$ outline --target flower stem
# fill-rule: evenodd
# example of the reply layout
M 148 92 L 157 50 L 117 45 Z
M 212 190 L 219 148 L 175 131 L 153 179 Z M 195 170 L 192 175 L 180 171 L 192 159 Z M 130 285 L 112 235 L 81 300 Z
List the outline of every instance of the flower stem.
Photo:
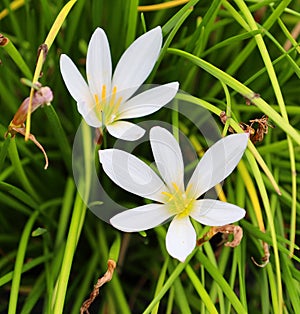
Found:
M 8 314 L 14 314 L 16 313 L 18 300 L 19 290 L 23 265 L 24 260 L 28 242 L 33 225 L 39 214 L 39 210 L 36 210 L 31 216 L 29 220 L 27 222 L 24 228 L 19 244 L 15 265 L 13 276 L 9 303 Z
M 25 173 L 24 169 L 19 156 L 16 144 L 15 136 L 10 140 L 10 144 L 8 148 L 9 154 L 13 167 L 18 178 L 19 178 L 22 185 L 25 191 L 27 191 L 35 200 L 39 200 L 39 196 L 33 188 Z
M 71 222 L 63 259 L 60 273 L 57 282 L 57 290 L 54 296 L 54 306 L 53 313 L 59 314 L 63 312 L 64 303 L 66 298 L 67 287 L 71 269 L 74 256 L 79 237 L 81 232 L 84 219 L 86 211 L 86 206 L 80 197 L 79 193 L 77 193 L 74 206 L 74 209 Z

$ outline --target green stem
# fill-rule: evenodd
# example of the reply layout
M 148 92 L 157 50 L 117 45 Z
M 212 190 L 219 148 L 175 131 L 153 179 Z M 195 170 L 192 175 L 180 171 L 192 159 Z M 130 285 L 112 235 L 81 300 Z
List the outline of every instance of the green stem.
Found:
M 32 74 L 30 70 L 27 65 L 22 56 L 10 40 L 9 40 L 7 44 L 1 47 L 5 48 L 4 49 L 23 73 L 27 79 L 31 79 L 32 78 Z
M 201 250 L 200 251 L 199 249 L 197 254 L 199 258 L 200 263 L 201 262 L 204 267 L 212 277 L 219 285 L 224 293 L 228 298 L 238 314 L 247 314 L 246 310 L 241 303 L 236 295 L 222 275 L 220 273 L 216 266 L 211 263 Z
M 231 99 L 229 91 L 227 85 L 226 85 L 222 82 L 221 81 L 222 87 L 223 87 L 226 98 L 226 114 L 227 118 L 231 118 Z M 229 125 L 230 123 L 229 119 L 227 119 L 222 134 L 222 136 L 225 136 L 228 130 Z
M 250 153 L 246 151 L 246 155 L 249 163 L 251 167 L 254 177 L 257 183 L 258 189 L 260 193 L 265 210 L 268 222 L 268 226 L 270 229 L 274 254 L 275 262 L 275 266 L 277 277 L 277 298 L 272 302 L 278 302 L 278 307 L 274 308 L 275 313 L 282 313 L 282 307 L 283 303 L 282 294 L 282 285 L 280 267 L 280 262 L 277 242 L 275 225 L 274 224 L 274 218 L 271 211 L 270 204 L 266 188 L 264 184 L 262 176 L 257 164 L 254 158 Z
M 16 138 L 14 137 L 12 138 L 11 139 L 10 144 L 8 148 L 9 154 L 14 170 L 23 187 L 35 200 L 39 200 L 39 196 L 33 188 L 31 184 L 26 175 L 19 156 L 16 144 Z
M 89 190 L 90 192 L 91 169 L 93 157 L 93 151 L 91 147 L 91 141 L 90 139 L 91 135 L 90 128 L 87 124 L 83 122 L 82 129 L 83 145 L 83 149 L 85 165 L 85 174 L 83 178 L 80 178 L 78 185 L 78 190 L 83 192 L 82 198 L 79 192 L 77 192 L 74 205 L 74 209 L 68 235 L 63 259 L 60 274 L 57 283 L 57 290 L 54 296 L 54 313 L 59 314 L 63 313 L 64 304 L 66 297 L 67 287 L 76 248 L 81 232 L 86 212 L 86 205 L 83 200 L 88 200 Z
M 176 100 L 174 100 L 175 104 L 174 105 L 174 109 L 172 111 L 172 132 L 178 143 L 179 141 L 179 122 L 178 105 L 178 101 Z
M 7 155 L 8 149 L 10 143 L 11 137 L 9 133 L 3 144 L 1 148 L 0 155 L 0 174 L 2 171 L 2 169 L 4 165 L 5 160 Z
M 61 152 L 61 154 L 67 169 L 68 169 L 69 173 L 72 173 L 71 166 L 71 154 L 72 156 L 70 145 L 67 139 L 67 137 L 64 131 L 58 116 L 55 110 L 52 105 L 48 105 L 50 106 L 45 106 L 45 108 L 44 109 L 49 120 L 50 126 L 51 124 L 51 129 L 57 142 Z
M 86 206 L 83 202 L 79 194 L 77 194 L 75 201 L 74 208 L 67 240 L 63 259 L 60 273 L 58 279 L 57 286 L 57 290 L 55 294 L 55 297 L 53 313 L 58 314 L 63 313 L 64 304 L 66 297 L 67 287 L 71 270 L 73 259 L 78 241 L 79 237 L 82 227 L 82 222 L 84 218 L 86 211 Z
M 126 35 L 125 44 L 126 48 L 134 41 L 136 32 L 137 20 L 138 11 L 137 9 L 139 0 L 133 0 L 128 2 L 128 16 L 127 31 Z
M 209 313 L 212 313 L 217 314 L 218 312 L 216 308 L 212 302 L 209 295 L 205 289 L 203 285 L 194 271 L 190 265 L 187 265 L 186 268 L 186 272 L 190 279 L 192 281 L 195 288 L 198 293 L 198 294 L 203 301 Z
M 275 123 L 284 131 L 289 135 L 300 145 L 300 134 L 279 114 L 268 104 L 261 98 L 252 97 L 256 94 L 252 90 L 228 74 L 219 69 L 213 65 L 204 60 L 184 51 L 177 49 L 173 48 L 169 48 L 168 52 L 172 54 L 178 55 L 189 60 L 190 61 L 206 71 L 224 83 L 232 88 L 240 94 L 250 99 L 252 103 L 258 107 L 263 112 L 272 119 L 273 122 Z
M 36 210 L 31 216 L 27 222 L 24 228 L 20 241 L 17 254 L 16 259 L 13 276 L 11 290 L 9 303 L 8 314 L 15 314 L 17 309 L 19 290 L 21 278 L 21 276 L 23 268 L 23 264 L 27 247 L 28 242 L 33 225 L 39 214 L 39 210 Z
M 163 284 L 165 280 L 167 269 L 169 261 L 169 257 L 167 258 L 166 258 L 164 263 L 161 269 L 160 274 L 157 281 L 154 297 L 156 297 L 156 296 L 159 292 L 163 286 Z M 159 302 L 158 302 L 153 309 L 151 313 L 152 314 L 157 314 L 158 312 L 159 306 Z
M 263 60 L 271 82 L 280 110 L 284 120 L 289 124 L 289 121 L 283 97 L 279 83 L 270 57 L 268 51 L 261 34 L 258 34 L 254 37 L 259 50 Z M 292 212 L 294 216 L 296 213 L 296 201 L 297 203 L 296 195 L 297 191 L 296 182 L 296 176 L 294 147 L 292 142 L 290 136 L 287 137 L 288 143 L 289 153 L 291 165 L 292 183 L 292 191 L 293 195 Z M 252 30 L 258 30 L 257 25 L 252 15 L 247 6 L 243 0 L 234 0 L 239 7 L 243 13 L 247 22 Z M 278 295 L 279 309 L 279 313 L 282 313 L 283 309 L 283 300 L 281 282 L 281 275 L 279 259 L 278 252 L 275 255 L 276 271 L 277 275 Z M 294 225 L 292 228 L 293 232 L 291 232 L 292 242 L 295 243 L 295 220 L 292 216 L 292 221 Z M 280 1 L 287 6 L 291 0 Z M 291 247 L 291 252 L 293 251 L 293 247 Z
M 54 248 L 58 248 L 63 244 L 66 231 L 68 226 L 69 218 L 72 207 L 73 199 L 75 190 L 75 186 L 74 181 L 70 178 L 68 178 L 65 189 L 61 211 L 59 219 L 59 223 L 58 225 Z
M 147 314 L 151 312 L 156 305 L 169 289 L 171 288 L 175 281 L 184 269 L 188 263 L 191 258 L 192 258 L 193 254 L 191 254 L 186 260 L 184 263 L 179 263 L 163 286 L 158 294 L 156 294 L 156 295 L 148 306 L 144 311 L 143 314 Z

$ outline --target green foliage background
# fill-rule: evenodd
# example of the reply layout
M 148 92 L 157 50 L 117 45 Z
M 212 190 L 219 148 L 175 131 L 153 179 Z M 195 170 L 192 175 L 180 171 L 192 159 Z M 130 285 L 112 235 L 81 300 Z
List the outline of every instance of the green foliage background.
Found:
M 19 81 L 22 76 L 31 80 L 36 66 L 37 50 L 47 36 L 56 17 L 67 1 L 25 0 L 18 9 L 8 9 L 8 14 L 0 15 L 0 32 L 10 40 L 10 45 L 0 48 L 0 136 L 0 313 L 78 313 L 82 302 L 87 299 L 98 277 L 105 273 L 109 256 L 119 260 L 112 281 L 101 288 L 100 295 L 89 310 L 93 313 L 300 313 L 299 240 L 299 179 L 300 109 L 299 97 L 300 57 L 299 36 L 292 35 L 294 29 L 300 25 L 300 3 L 296 0 L 254 1 L 191 0 L 188 4 L 142 12 L 137 9 L 139 5 L 159 4 L 159 1 L 77 0 L 64 22 L 46 58 L 40 82 L 53 90 L 54 99 L 51 105 L 39 109 L 31 116 L 31 131 L 45 148 L 50 161 L 49 168 L 45 171 L 43 155 L 31 142 L 25 142 L 21 135 L 4 137 L 11 120 L 24 99 L 29 96 L 30 89 Z M 238 132 L 240 123 L 267 115 L 274 126 L 256 146 L 249 144 L 248 150 L 237 170 L 227 179 L 223 188 L 227 200 L 246 209 L 247 217 L 239 223 L 244 231 L 244 238 L 238 248 L 232 249 L 217 245 L 221 239 L 216 237 L 196 250 L 184 264 L 169 258 L 164 245 L 166 225 L 147 232 L 147 237 L 137 234 L 123 234 L 95 217 L 86 207 L 77 193 L 72 174 L 71 153 L 73 139 L 81 118 L 62 80 L 59 69 L 59 57 L 62 52 L 68 54 L 84 73 L 87 44 L 96 27 L 103 27 L 109 39 L 114 65 L 131 42 L 145 31 L 159 25 L 163 26 L 164 46 L 158 63 L 147 82 L 159 84 L 179 80 L 181 89 L 192 95 L 188 100 L 211 111 L 219 125 L 220 131 L 226 134 L 228 126 L 220 123 L 219 114 L 224 110 L 231 118 L 228 123 Z M 252 256 L 259 264 L 267 252 L 263 252 L 263 241 L 269 245 L 270 261 L 263 267 L 259 267 L 251 260 Z M 191 139 L 197 137 L 196 132 L 169 116 L 169 121 L 183 130 Z M 128 199 L 128 194 L 122 192 L 113 196 L 121 203 Z M 0 12 L 10 7 L 10 0 L 0 2 Z M 251 99 L 253 104 L 247 105 L 244 96 L 251 98 L 257 92 L 261 97 Z M 199 238 L 208 230 L 198 225 Z M 163 120 L 165 114 L 158 112 L 152 117 Z M 207 148 L 201 139 L 196 139 L 195 143 Z M 131 199 L 126 205 L 134 207 L 136 199 Z M 120 253 L 117 248 L 122 237 Z

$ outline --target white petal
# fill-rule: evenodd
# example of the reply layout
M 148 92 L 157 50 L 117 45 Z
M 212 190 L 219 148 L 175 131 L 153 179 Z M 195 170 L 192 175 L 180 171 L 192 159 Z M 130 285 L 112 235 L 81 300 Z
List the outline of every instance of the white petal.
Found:
M 172 216 L 165 205 L 157 204 L 150 204 L 127 210 L 116 215 L 110 219 L 110 223 L 116 228 L 122 231 L 127 232 L 133 232 L 151 229 L 163 223 Z
M 162 181 L 154 171 L 145 163 L 133 155 L 121 150 L 115 149 L 107 149 L 105 150 L 99 150 L 99 158 L 105 172 L 111 180 L 124 189 L 134 194 L 163 203 L 165 196 L 161 193 L 167 191 L 167 189 Z
M 89 84 L 90 89 L 92 94 L 97 94 L 101 100 L 102 90 L 102 86 L 105 85 L 106 87 L 106 93 L 110 93 L 112 72 L 111 58 L 109 44 L 105 32 L 101 28 L 97 28 L 93 34 L 90 40 L 87 53 L 86 67 L 87 77 Z
M 190 214 L 191 217 L 196 220 L 202 224 L 210 226 L 221 226 L 235 222 L 241 219 L 245 216 L 245 210 L 235 205 L 217 200 L 203 199 L 195 202 L 193 210 Z
M 189 217 L 179 218 L 176 216 L 175 217 L 170 224 L 167 232 L 166 239 L 166 247 L 169 254 L 180 261 L 183 262 L 190 253 L 192 252 L 196 245 L 196 233 L 192 224 Z
M 128 48 L 121 57 L 117 65 L 114 73 L 112 86 L 116 86 L 119 92 L 124 90 L 123 101 L 127 100 L 147 78 L 152 70 L 157 59 L 158 58 L 162 43 L 162 32 L 160 27 L 156 27 L 136 39 Z M 135 86 L 135 89 L 130 88 Z
M 109 133 L 114 137 L 129 141 L 134 141 L 140 138 L 145 134 L 145 130 L 135 124 L 125 121 L 117 121 L 106 126 Z
M 196 198 L 197 198 L 223 180 L 234 170 L 241 158 L 247 146 L 248 138 L 248 134 L 242 133 L 244 134 L 235 134 L 224 137 L 209 148 L 201 159 L 194 172 L 186 189 Z
M 119 119 L 123 119 L 140 117 L 145 116 L 157 111 L 162 107 L 171 101 L 175 96 L 178 90 L 179 84 L 176 82 L 171 83 L 160 86 L 153 88 L 141 93 L 122 104 L 119 109 L 119 116 L 118 114 Z
M 94 102 L 88 86 L 86 82 L 75 65 L 70 58 L 66 54 L 62 54 L 60 58 L 60 68 L 62 76 L 67 88 L 72 96 L 77 102 L 77 103 L 81 102 L 85 102 L 88 107 L 91 108 Z
M 77 105 L 79 113 L 82 115 L 87 124 L 93 127 L 101 127 L 102 125 L 101 121 L 98 116 L 97 116 L 94 108 L 89 108 L 88 105 L 84 102 L 78 102 Z
M 172 134 L 164 128 L 156 126 L 150 130 L 150 138 L 151 146 L 155 161 L 158 169 L 162 177 L 170 190 L 174 190 L 174 184 L 176 184 L 179 189 L 184 193 L 184 183 L 183 179 L 184 173 L 184 165 L 181 150 L 178 143 Z

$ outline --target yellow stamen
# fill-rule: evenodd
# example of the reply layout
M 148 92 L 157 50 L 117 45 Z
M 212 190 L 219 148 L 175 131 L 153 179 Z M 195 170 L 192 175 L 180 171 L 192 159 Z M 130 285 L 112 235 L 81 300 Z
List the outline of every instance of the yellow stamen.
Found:
M 115 85 L 112 90 L 111 95 L 107 95 L 107 89 L 106 85 L 102 85 L 101 95 L 101 99 L 99 99 L 99 95 L 95 94 L 94 96 L 96 107 L 95 105 L 95 110 L 98 117 L 98 119 L 102 121 L 103 125 L 106 125 L 113 122 L 116 119 L 118 111 L 122 101 L 122 97 L 117 98 L 117 88 Z
M 178 191 L 179 193 L 179 188 L 177 184 L 173 182 L 172 185 L 177 193 Z
M 167 196 L 169 198 L 168 201 L 169 201 L 174 197 L 173 194 L 172 194 L 169 192 L 167 192 L 163 191 L 162 194 Z
M 195 200 L 193 197 L 188 197 L 188 191 L 192 187 L 188 187 L 186 191 L 182 191 L 176 183 L 172 182 L 172 187 L 175 189 L 171 192 L 167 191 L 163 191 L 162 194 L 166 196 L 167 198 L 165 202 L 168 206 L 170 211 L 174 214 L 178 215 L 180 217 L 184 217 L 189 215 L 193 207 Z
M 118 110 L 120 105 L 122 101 L 122 97 L 119 97 L 117 101 L 115 107 L 117 112 L 117 110 Z
M 188 216 L 190 213 L 193 207 L 194 203 L 194 201 L 196 200 L 192 199 L 188 201 L 185 205 L 181 212 L 178 214 L 179 218 Z
M 102 108 L 100 101 L 99 103 L 99 98 L 97 94 L 94 95 L 96 106 L 96 112 L 99 114 L 101 112 Z
M 114 86 L 112 91 L 112 95 L 109 103 L 109 107 L 112 107 L 114 105 L 116 97 L 117 88 L 118 87 Z
M 101 98 L 102 104 L 104 104 L 106 100 L 106 85 L 102 85 L 102 91 Z
M 115 120 L 117 118 L 120 105 L 122 101 L 122 97 L 119 97 L 114 105 L 112 112 L 112 116 L 111 114 L 112 120 Z

